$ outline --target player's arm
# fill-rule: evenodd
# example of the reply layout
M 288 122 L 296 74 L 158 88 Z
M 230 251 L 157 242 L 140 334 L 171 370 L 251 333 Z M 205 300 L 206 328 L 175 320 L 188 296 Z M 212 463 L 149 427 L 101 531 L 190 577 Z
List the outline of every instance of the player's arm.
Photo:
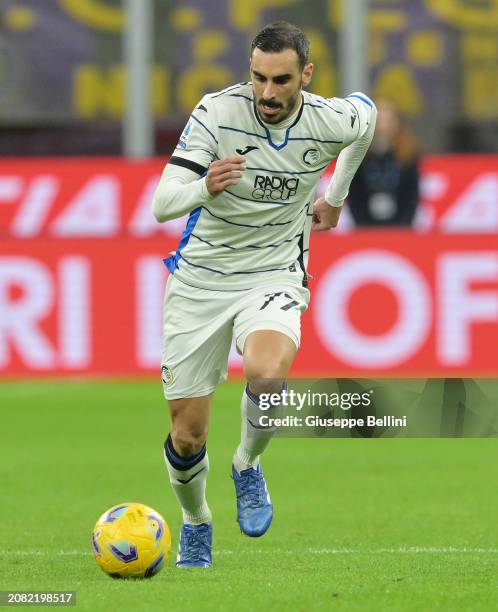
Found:
M 234 157 L 215 161 L 218 155 L 218 124 L 215 107 L 209 97 L 205 96 L 194 110 L 181 136 L 178 144 L 163 173 L 153 197 L 152 207 L 155 218 L 160 222 L 168 221 L 182 216 L 214 198 L 228 186 L 236 184 L 240 179 L 244 166 L 242 157 Z
M 173 156 L 165 168 L 158 186 L 153 197 L 153 213 L 158 222 L 168 221 L 182 216 L 215 197 L 226 188 L 239 182 L 242 172 L 245 168 L 245 158 L 237 156 L 215 161 L 206 168 L 189 160 L 186 162 Z
M 211 198 L 206 186 L 205 181 L 201 176 L 206 169 L 201 166 L 196 169 L 176 165 L 174 155 L 165 168 L 153 197 L 152 206 L 153 214 L 158 222 L 165 222 L 183 216 Z
M 319 198 L 314 204 L 312 228 L 315 231 L 323 231 L 337 226 L 342 206 L 348 194 L 351 182 L 363 159 L 371 143 L 375 129 L 377 110 L 372 101 L 364 94 L 357 92 L 342 101 L 345 113 L 344 138 L 345 146 L 339 154 L 334 173 L 326 190 L 324 198 Z
M 153 213 L 158 222 L 165 222 L 183 216 L 211 199 L 204 177 L 207 173 L 210 163 L 217 157 L 218 147 L 218 124 L 215 108 L 208 96 L 205 96 L 193 111 L 181 135 L 178 143 L 168 163 L 165 168 L 153 197 L 152 206 Z

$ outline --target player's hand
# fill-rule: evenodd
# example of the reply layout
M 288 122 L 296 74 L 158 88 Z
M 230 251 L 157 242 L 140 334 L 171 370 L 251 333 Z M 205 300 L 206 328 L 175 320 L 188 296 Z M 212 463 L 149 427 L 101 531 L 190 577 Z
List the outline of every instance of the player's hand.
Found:
M 239 182 L 245 167 L 245 158 L 242 156 L 235 156 L 212 162 L 209 167 L 206 177 L 206 187 L 210 194 L 215 197 L 221 193 L 226 188 Z
M 315 231 L 323 231 L 328 230 L 337 226 L 342 207 L 335 207 L 328 204 L 323 196 L 315 201 L 313 207 L 312 230 Z

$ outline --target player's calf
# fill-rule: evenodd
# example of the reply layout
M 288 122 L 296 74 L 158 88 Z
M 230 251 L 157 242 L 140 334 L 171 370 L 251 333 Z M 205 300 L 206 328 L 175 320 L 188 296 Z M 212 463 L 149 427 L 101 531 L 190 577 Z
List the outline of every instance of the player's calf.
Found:
M 275 432 L 275 428 L 263 425 L 260 421 L 260 416 L 269 412 L 274 416 L 280 406 L 273 406 L 270 411 L 261 412 L 259 404 L 259 396 L 254 395 L 247 384 L 241 403 L 241 416 L 242 420 L 241 435 L 241 441 L 233 458 L 232 475 L 235 487 L 237 502 L 237 519 L 240 528 L 243 533 L 252 537 L 258 537 L 264 534 L 272 523 L 273 509 L 259 461 L 261 455 L 269 443 Z M 283 385 L 277 390 L 282 391 Z
M 184 523 L 193 526 L 211 522 L 211 514 L 205 495 L 207 477 L 209 470 L 209 460 L 205 445 L 194 455 L 187 457 L 180 456 L 173 445 L 172 439 L 169 435 L 164 446 L 164 453 L 166 465 L 172 487 L 182 509 Z

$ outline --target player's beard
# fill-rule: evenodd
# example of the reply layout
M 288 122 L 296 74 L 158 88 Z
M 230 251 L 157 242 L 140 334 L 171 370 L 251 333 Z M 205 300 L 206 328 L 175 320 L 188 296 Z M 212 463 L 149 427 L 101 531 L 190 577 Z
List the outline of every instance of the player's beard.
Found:
M 301 95 L 302 87 L 302 80 L 300 85 L 292 95 L 288 99 L 285 103 L 276 102 L 272 100 L 265 101 L 264 98 L 260 98 L 256 107 L 259 116 L 263 122 L 270 124 L 276 124 L 281 122 L 288 118 L 293 111 L 294 113 L 296 102 Z M 266 116 L 262 113 L 261 108 L 262 103 L 272 108 L 279 108 L 283 110 L 273 116 Z

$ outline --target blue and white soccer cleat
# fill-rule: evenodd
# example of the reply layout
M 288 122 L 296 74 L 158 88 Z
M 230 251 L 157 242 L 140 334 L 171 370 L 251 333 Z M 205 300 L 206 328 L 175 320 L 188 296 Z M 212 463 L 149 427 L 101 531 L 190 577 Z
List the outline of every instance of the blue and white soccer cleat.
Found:
M 237 499 L 237 520 L 240 528 L 243 533 L 251 537 L 258 537 L 263 535 L 268 529 L 271 523 L 273 515 L 273 509 L 267 489 L 265 480 L 260 465 L 258 465 L 257 469 L 249 468 L 238 473 L 232 464 L 232 477 L 234 481 Z
M 211 551 L 212 545 L 212 524 L 203 523 L 205 524 L 195 525 L 183 524 L 180 535 L 179 547 L 176 564 L 177 567 L 210 567 L 212 563 Z

